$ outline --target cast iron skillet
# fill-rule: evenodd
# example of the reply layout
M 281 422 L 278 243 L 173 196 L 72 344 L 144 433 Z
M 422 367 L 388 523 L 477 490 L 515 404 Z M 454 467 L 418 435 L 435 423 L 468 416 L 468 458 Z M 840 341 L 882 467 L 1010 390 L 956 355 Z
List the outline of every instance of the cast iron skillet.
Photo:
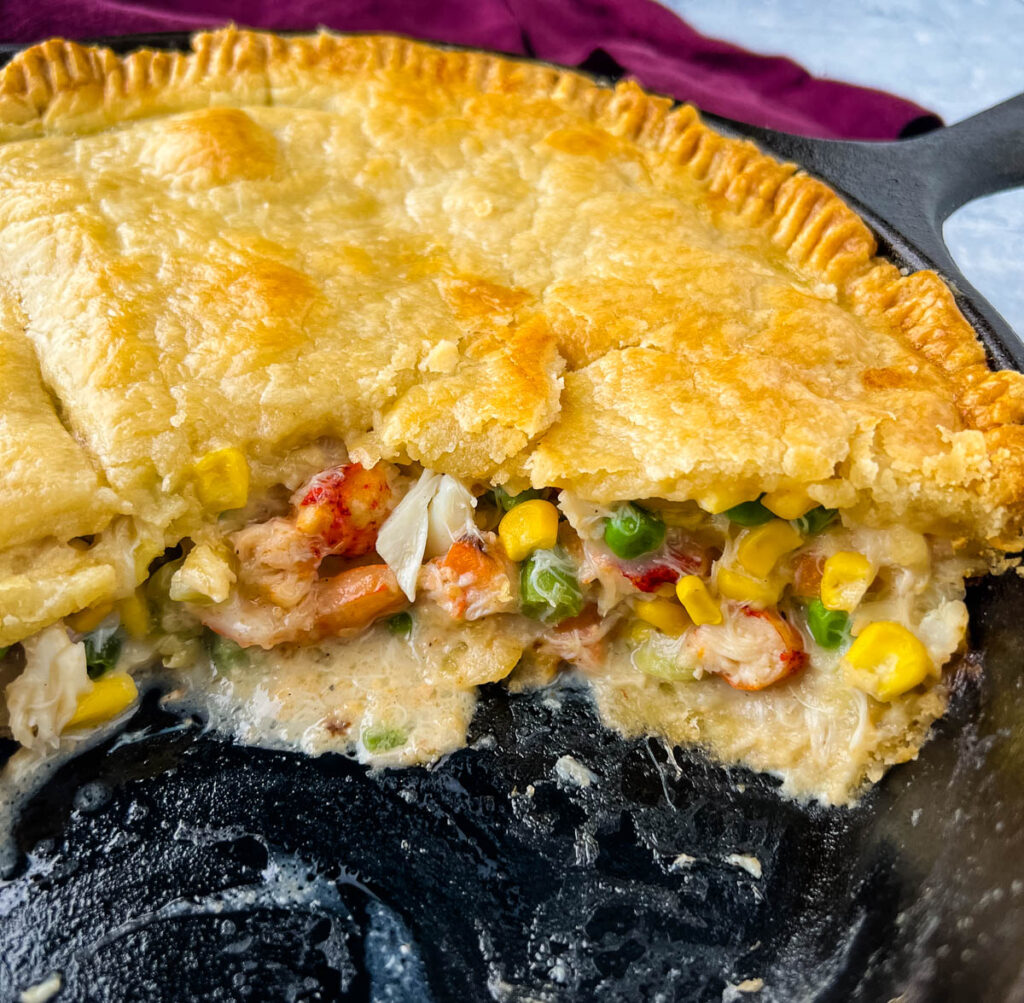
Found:
M 237 746 L 163 710 L 151 694 L 123 733 L 62 768 L 28 804 L 15 827 L 19 860 L 0 884 L 0 995 L 6 1000 L 56 970 L 63 974 L 62 1000 L 571 1000 L 1024 1000 L 1024 685 L 1021 681 L 1024 587 L 1009 574 L 969 590 L 974 646 L 984 654 L 984 675 L 970 659 L 958 669 L 952 707 L 917 762 L 896 769 L 853 810 L 798 806 L 779 797 L 773 780 L 713 765 L 697 751 L 667 751 L 656 741 L 624 741 L 599 726 L 586 693 L 573 688 L 510 697 L 497 687 L 486 689 L 472 728 L 470 746 L 436 767 L 372 774 L 340 755 L 316 759 Z M 1024 101 L 1024 95 L 958 125 L 910 140 L 878 144 L 810 140 L 716 119 L 716 125 L 799 162 L 843 192 L 874 227 L 885 254 L 908 268 L 935 267 L 949 280 L 997 366 L 1023 367 L 1024 349 L 1006 324 L 966 282 L 945 251 L 940 225 L 954 208 L 974 197 L 1024 182 Z M 585 764 L 597 778 L 586 788 L 560 786 L 552 766 L 565 753 Z M 186 35 L 113 39 L 114 48 L 187 47 Z M 731 987 L 760 978 L 764 989 L 750 997 Z

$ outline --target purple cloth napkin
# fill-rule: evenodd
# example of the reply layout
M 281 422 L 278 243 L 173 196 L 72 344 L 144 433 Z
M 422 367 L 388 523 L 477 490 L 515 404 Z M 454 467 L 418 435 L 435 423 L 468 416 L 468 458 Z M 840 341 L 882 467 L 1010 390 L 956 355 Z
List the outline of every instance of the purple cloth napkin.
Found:
M 233 22 L 250 27 L 309 30 L 322 26 L 337 30 L 395 32 L 422 38 L 534 56 L 551 62 L 608 71 L 620 67 L 647 88 L 692 103 L 705 110 L 745 122 L 800 134 L 834 138 L 891 139 L 942 124 L 932 113 L 908 101 L 883 92 L 813 77 L 789 59 L 763 56 L 700 35 L 665 8 L 649 0 L 325 0 L 194 0 L 144 3 L 131 0 L 11 0 L 5 5 L 0 34 L 5 41 L 27 43 L 58 35 L 77 39 L 132 33 L 195 30 Z

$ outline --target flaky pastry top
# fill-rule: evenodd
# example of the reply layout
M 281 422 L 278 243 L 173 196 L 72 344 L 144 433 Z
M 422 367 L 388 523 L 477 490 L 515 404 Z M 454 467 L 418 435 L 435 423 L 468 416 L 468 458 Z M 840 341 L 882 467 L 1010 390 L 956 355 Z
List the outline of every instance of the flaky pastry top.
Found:
M 279 36 L 228 29 L 196 36 L 191 54 L 140 51 L 125 57 L 55 39 L 21 53 L 0 74 L 0 392 L 0 645 L 75 609 L 132 588 L 154 554 L 208 522 L 194 491 L 194 463 L 211 450 L 234 445 L 250 456 L 257 488 L 271 484 L 285 456 L 324 437 L 340 438 L 357 457 L 412 462 L 474 482 L 563 487 L 595 501 L 699 498 L 723 488 L 748 495 L 791 486 L 869 523 L 897 522 L 1004 549 L 1017 546 L 1024 508 L 1024 377 L 989 371 L 982 348 L 942 281 L 931 271 L 905 275 L 881 259 L 867 226 L 823 183 L 703 125 L 696 112 L 625 83 L 609 89 L 569 70 L 387 37 Z

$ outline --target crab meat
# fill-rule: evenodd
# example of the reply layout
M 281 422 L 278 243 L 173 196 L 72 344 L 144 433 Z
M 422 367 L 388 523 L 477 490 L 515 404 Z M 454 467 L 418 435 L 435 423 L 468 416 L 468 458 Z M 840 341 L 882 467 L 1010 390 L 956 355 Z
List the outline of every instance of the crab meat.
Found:
M 495 535 L 489 533 L 480 538 L 455 541 L 444 556 L 430 561 L 421 570 L 419 584 L 427 599 L 436 603 L 455 620 L 474 620 L 491 614 L 510 611 L 516 608 L 516 597 L 509 565 L 499 554 Z
M 672 528 L 668 532 L 664 543 L 658 551 L 633 560 L 612 559 L 620 571 L 640 592 L 653 593 L 663 584 L 674 584 L 682 575 L 706 576 L 710 567 L 711 559 L 708 549 L 683 530 Z
M 545 632 L 539 640 L 536 649 L 538 655 L 564 661 L 584 670 L 597 670 L 605 664 L 608 649 L 607 636 L 620 620 L 617 616 L 601 616 L 595 604 L 588 604 L 578 616 L 567 619 Z
M 688 632 L 685 643 L 687 651 L 704 671 L 719 674 L 735 689 L 751 691 L 763 689 L 799 671 L 806 665 L 807 657 L 799 632 L 774 609 L 758 610 L 745 605 L 733 606 L 727 610 L 721 624 L 700 626 Z
M 212 630 L 244 647 L 256 646 L 267 649 L 283 643 L 310 644 L 328 637 L 350 636 L 370 626 L 374 621 L 402 610 L 409 604 L 392 571 L 385 564 L 373 564 L 349 569 L 329 578 L 316 579 L 301 601 L 289 609 L 257 600 L 244 598 L 236 592 L 224 603 L 212 607 L 194 606 L 190 607 L 199 620 Z
M 564 540 L 563 544 L 579 566 L 579 578 L 582 584 L 596 583 L 599 591 L 599 612 L 607 613 L 622 599 L 637 592 L 654 593 L 662 586 L 674 584 L 681 576 L 692 574 L 706 577 L 712 561 L 717 554 L 682 529 L 670 528 L 662 545 L 657 551 L 632 560 L 624 560 L 617 557 L 601 541 L 577 539 L 574 534 Z

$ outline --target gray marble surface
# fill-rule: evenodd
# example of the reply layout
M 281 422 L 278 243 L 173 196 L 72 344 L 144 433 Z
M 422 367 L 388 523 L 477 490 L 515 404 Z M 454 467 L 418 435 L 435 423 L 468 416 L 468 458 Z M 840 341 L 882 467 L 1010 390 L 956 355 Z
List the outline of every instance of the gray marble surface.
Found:
M 662 0 L 699 31 L 761 53 L 790 56 L 816 75 L 881 88 L 911 99 L 939 113 L 947 123 L 953 123 L 1024 91 L 1024 0 L 906 0 L 902 3 L 879 0 L 839 4 L 833 0 Z M 967 277 L 1024 338 L 1024 188 L 979 199 L 956 212 L 946 224 L 945 238 L 953 256 Z

